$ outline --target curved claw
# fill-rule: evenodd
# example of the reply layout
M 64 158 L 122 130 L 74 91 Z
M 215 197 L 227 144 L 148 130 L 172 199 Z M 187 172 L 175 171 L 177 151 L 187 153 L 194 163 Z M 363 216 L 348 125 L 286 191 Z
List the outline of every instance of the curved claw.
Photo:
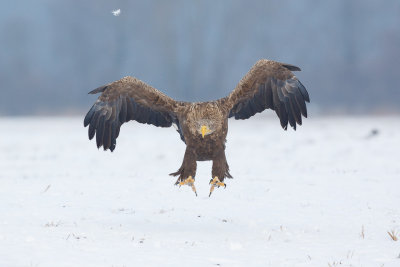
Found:
M 226 188 L 226 184 L 220 181 L 218 177 L 216 176 L 213 178 L 215 179 L 211 179 L 209 184 L 211 184 L 211 186 L 209 196 L 210 197 L 215 188 L 216 185 L 219 189 L 220 186 L 224 186 L 224 188 Z
M 189 177 L 185 179 L 178 183 L 179 187 L 183 186 L 181 185 L 186 185 L 191 186 L 191 187 L 197 197 L 197 193 L 196 189 L 194 185 L 195 180 L 191 177 L 193 176 L 189 176 Z

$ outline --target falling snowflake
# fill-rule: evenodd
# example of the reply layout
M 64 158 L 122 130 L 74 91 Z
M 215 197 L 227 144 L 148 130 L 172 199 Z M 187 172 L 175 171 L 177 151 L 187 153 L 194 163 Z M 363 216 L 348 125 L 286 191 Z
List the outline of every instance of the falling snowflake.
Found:
M 121 10 L 119 9 L 115 10 L 113 10 L 112 13 L 114 16 L 119 16 L 121 12 Z

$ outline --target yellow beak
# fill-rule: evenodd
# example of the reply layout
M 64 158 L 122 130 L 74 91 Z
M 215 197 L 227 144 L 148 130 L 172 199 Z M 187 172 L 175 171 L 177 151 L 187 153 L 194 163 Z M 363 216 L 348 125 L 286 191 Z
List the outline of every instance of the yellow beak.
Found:
M 205 134 L 207 134 L 209 131 L 207 126 L 203 125 L 202 127 L 201 125 L 201 130 L 202 138 L 204 138 Z

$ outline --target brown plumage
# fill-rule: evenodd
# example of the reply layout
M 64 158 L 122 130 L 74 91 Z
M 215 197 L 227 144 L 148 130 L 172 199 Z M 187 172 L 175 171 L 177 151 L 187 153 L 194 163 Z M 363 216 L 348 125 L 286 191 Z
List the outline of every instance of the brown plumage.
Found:
M 104 150 L 114 150 L 121 125 L 131 120 L 161 127 L 169 127 L 174 123 L 182 140 L 187 145 L 182 165 L 177 172 L 170 174 L 178 177 L 177 184 L 189 184 L 194 188 L 193 184 L 196 173 L 196 161 L 213 160 L 212 171 L 212 186 L 210 195 L 215 186 L 224 185 L 223 181 L 225 177 L 231 178 L 225 155 L 225 145 L 228 128 L 228 118 L 246 119 L 266 109 L 274 109 L 279 118 L 281 126 L 286 130 L 289 123 L 296 130 L 296 124 L 302 125 L 302 115 L 307 118 L 307 111 L 305 102 L 309 102 L 309 95 L 305 88 L 291 71 L 301 71 L 298 67 L 291 65 L 263 59 L 258 61 L 242 79 L 231 93 L 226 97 L 215 101 L 195 103 L 176 101 L 138 79 L 131 77 L 126 77 L 91 91 L 89 94 L 102 93 L 87 114 L 84 120 L 84 126 L 89 126 L 89 140 L 96 136 L 97 147 L 103 146 Z

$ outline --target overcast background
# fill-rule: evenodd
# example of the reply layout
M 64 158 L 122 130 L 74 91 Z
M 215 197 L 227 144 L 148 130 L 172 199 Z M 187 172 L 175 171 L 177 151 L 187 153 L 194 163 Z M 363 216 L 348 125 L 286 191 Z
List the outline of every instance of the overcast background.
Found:
M 304 71 L 296 74 L 311 93 L 311 109 L 316 113 L 346 113 L 361 114 L 394 113 L 400 111 L 400 87 L 398 79 L 400 72 L 400 0 L 375 1 L 371 0 L 307 1 L 217 1 L 213 0 L 191 1 L 182 0 L 166 1 L 117 1 L 95 0 L 81 1 L 25 0 L 21 1 L 2 1 L 0 12 L 0 115 L 46 115 L 81 114 L 87 110 L 96 97 L 86 95 L 89 90 L 127 75 L 135 76 L 178 100 L 202 101 L 220 98 L 228 94 L 240 79 L 259 58 L 266 58 L 297 65 Z M 110 11 L 121 8 L 121 16 L 113 16 Z

